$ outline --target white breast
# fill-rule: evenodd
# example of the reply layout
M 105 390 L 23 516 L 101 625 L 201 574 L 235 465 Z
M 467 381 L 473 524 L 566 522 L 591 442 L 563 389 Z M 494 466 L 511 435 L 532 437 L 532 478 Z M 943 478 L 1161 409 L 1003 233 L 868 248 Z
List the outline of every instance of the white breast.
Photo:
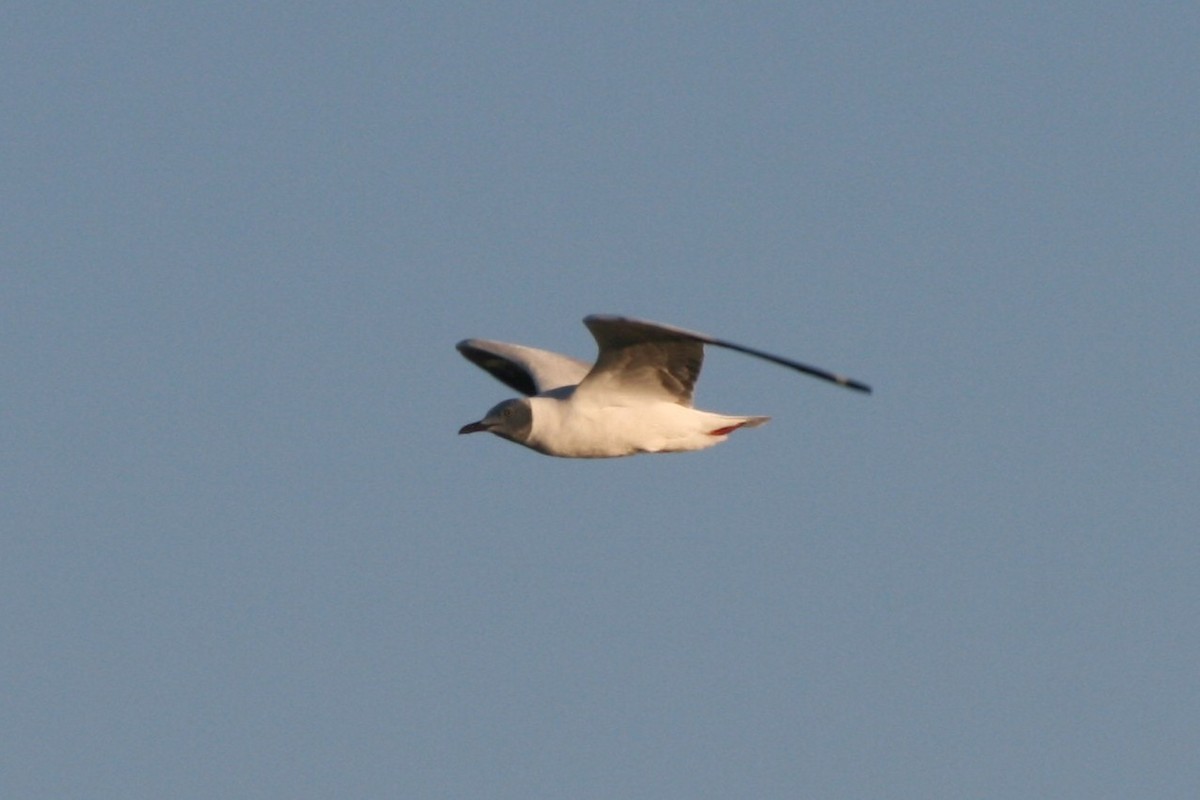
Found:
M 721 415 L 685 407 L 675 403 L 656 401 L 632 405 L 596 405 L 574 402 L 574 398 L 535 397 L 530 400 L 533 412 L 533 424 L 528 446 L 546 454 L 565 457 L 593 458 L 625 456 L 641 452 L 667 452 L 697 450 L 713 446 L 725 440 L 727 435 L 712 432 L 741 422 L 746 418 Z

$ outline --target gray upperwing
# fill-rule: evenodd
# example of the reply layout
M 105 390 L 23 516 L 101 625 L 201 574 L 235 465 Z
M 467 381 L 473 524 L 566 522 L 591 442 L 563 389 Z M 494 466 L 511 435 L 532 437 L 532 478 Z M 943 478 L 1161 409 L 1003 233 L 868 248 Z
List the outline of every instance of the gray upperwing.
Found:
M 701 370 L 703 359 L 703 340 L 688 332 L 647 322 L 614 316 L 592 315 L 583 320 L 600 347 L 596 363 L 581 385 L 580 391 L 619 394 L 656 398 L 690 407 L 695 383 Z
M 589 371 L 590 365 L 582 361 L 556 353 L 525 346 L 479 339 L 466 339 L 455 346 L 463 356 L 511 388 L 525 395 L 535 395 L 566 386 L 576 386 Z
M 740 344 L 681 328 L 612 315 L 590 315 L 583 320 L 601 345 L 601 356 L 594 370 L 599 369 L 604 356 L 605 342 L 598 330 L 612 342 L 611 347 L 618 349 L 636 344 L 639 339 L 644 343 L 653 342 L 671 343 L 692 342 L 717 346 L 751 355 L 844 387 L 869 394 L 873 390 L 866 384 L 832 372 Z M 691 390 L 699 373 L 702 356 L 702 352 L 696 356 L 694 373 L 691 377 L 691 383 L 687 385 L 687 397 L 690 405 Z

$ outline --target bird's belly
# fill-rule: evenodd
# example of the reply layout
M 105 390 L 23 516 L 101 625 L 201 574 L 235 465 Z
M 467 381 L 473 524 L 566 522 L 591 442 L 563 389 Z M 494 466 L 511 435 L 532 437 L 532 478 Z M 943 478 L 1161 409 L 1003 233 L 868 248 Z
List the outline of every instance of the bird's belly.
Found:
M 645 452 L 671 452 L 704 449 L 725 440 L 725 436 L 712 433 L 728 418 L 671 403 L 654 403 L 634 406 L 572 407 L 568 403 L 561 413 L 549 419 L 535 417 L 529 445 L 546 454 L 564 457 L 589 458 L 619 457 Z

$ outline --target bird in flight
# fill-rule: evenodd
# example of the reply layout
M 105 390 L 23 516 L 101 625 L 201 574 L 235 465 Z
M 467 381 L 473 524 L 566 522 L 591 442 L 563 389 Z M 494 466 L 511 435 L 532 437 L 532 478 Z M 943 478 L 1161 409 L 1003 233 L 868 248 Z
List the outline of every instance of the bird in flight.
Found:
M 743 352 L 862 393 L 872 392 L 868 385 L 830 372 L 729 341 L 670 326 L 618 316 L 590 315 L 583 320 L 600 347 L 595 365 L 563 355 L 525 346 L 471 338 L 457 343 L 458 352 L 525 397 L 506 400 L 491 408 L 482 419 L 460 428 L 459 434 L 488 432 L 547 455 L 572 458 L 595 458 L 699 450 L 724 442 L 733 431 L 766 423 L 770 417 L 726 415 L 692 408 L 693 388 L 700 372 L 705 344 Z

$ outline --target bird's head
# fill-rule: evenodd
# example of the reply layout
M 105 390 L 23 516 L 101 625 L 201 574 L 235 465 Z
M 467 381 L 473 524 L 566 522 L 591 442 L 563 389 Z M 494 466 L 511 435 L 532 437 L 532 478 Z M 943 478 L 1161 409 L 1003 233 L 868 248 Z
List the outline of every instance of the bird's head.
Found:
M 459 434 L 465 434 L 485 431 L 517 443 L 524 444 L 529 438 L 532 427 L 532 406 L 527 398 L 514 398 L 502 402 L 490 409 L 482 419 L 464 426 L 460 429 Z

